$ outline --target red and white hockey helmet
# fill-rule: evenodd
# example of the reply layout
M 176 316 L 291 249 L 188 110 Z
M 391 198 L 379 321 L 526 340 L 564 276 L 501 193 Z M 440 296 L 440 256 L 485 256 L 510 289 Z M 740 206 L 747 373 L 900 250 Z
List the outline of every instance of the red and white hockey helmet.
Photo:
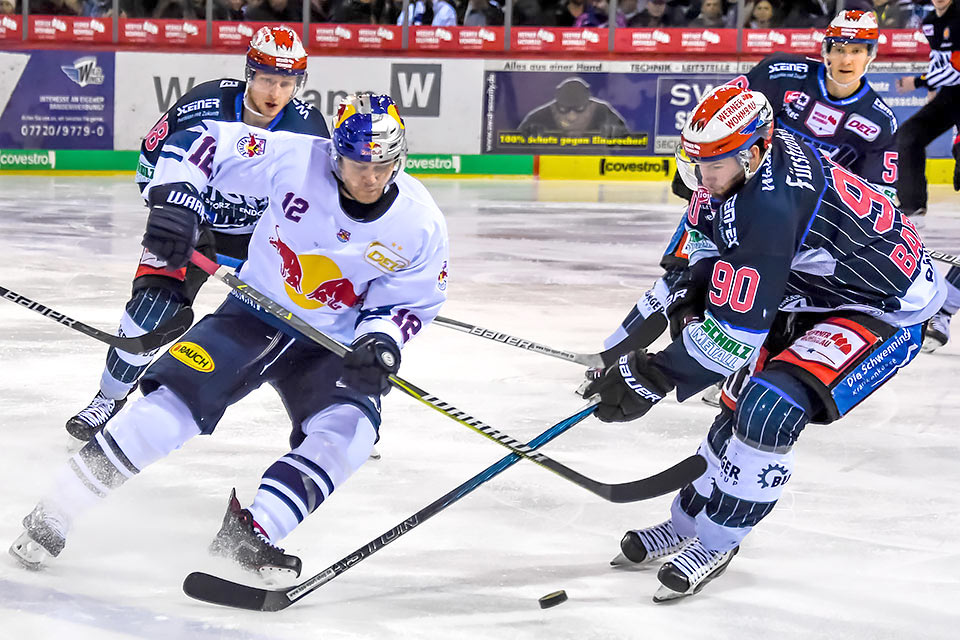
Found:
M 874 12 L 870 12 L 858 10 L 846 10 L 838 14 L 831 22 L 825 31 L 821 49 L 822 55 L 826 65 L 826 56 L 834 44 L 844 44 L 851 43 L 866 44 L 868 51 L 868 63 L 876 58 L 879 38 L 879 26 Z
M 249 83 L 257 71 L 284 75 L 297 76 L 297 91 L 301 90 L 306 78 L 307 54 L 297 33 L 291 28 L 285 26 L 265 27 L 258 30 L 251 40 L 246 58 L 246 78 Z
M 759 142 L 762 154 L 768 151 L 773 132 L 773 110 L 767 98 L 761 92 L 748 90 L 732 85 L 722 85 L 713 89 L 701 100 L 684 125 L 676 152 L 677 168 L 684 183 L 691 189 L 696 190 L 701 184 L 700 164 L 735 156 L 743 170 L 747 181 L 755 173 L 750 168 L 750 148 Z

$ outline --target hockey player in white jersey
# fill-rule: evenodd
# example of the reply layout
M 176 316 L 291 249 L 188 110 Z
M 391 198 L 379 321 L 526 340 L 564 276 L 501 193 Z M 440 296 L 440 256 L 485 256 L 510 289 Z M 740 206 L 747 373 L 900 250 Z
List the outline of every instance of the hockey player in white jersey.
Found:
M 275 546 L 367 460 L 380 426 L 380 396 L 389 390 L 388 376 L 400 369 L 401 347 L 435 317 L 446 297 L 448 242 L 444 217 L 423 185 L 403 171 L 406 154 L 405 128 L 393 101 L 387 96 L 360 94 L 346 97 L 334 118 L 332 140 L 253 128 L 241 123 L 207 121 L 170 137 L 146 193 L 150 211 L 143 245 L 175 268 L 186 264 L 196 244 L 203 206 L 200 195 L 208 185 L 232 192 L 252 188 L 269 195 L 269 206 L 254 232 L 239 276 L 319 330 L 353 347 L 343 360 L 275 321 L 236 293 L 196 325 L 151 366 L 141 381 L 145 396 L 113 420 L 59 470 L 54 487 L 24 520 L 25 529 L 10 549 L 26 567 L 36 568 L 60 553 L 75 520 L 131 477 L 199 434 L 211 434 L 226 408 L 266 382 L 280 394 L 292 423 L 290 450 L 266 470 L 252 504 L 245 510 L 232 493 L 222 527 L 210 549 L 258 573 L 300 574 L 301 561 Z

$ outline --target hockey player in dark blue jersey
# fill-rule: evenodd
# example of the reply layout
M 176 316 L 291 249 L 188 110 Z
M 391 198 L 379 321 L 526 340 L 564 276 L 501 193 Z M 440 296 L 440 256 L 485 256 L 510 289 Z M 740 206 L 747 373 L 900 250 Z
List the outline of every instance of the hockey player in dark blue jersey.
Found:
M 724 571 L 749 531 L 773 509 L 793 471 L 792 447 L 807 423 L 829 424 L 843 417 L 912 360 L 920 349 L 924 324 L 942 304 L 945 294 L 942 280 L 926 255 L 914 225 L 877 188 L 773 124 L 772 106 L 761 93 L 726 84 L 712 91 L 702 100 L 683 129 L 676 160 L 686 183 L 704 197 L 688 210 L 686 226 L 699 240 L 689 256 L 690 267 L 674 289 L 668 309 L 673 342 L 659 353 L 629 352 L 586 388 L 585 395 L 599 395 L 598 417 L 606 422 L 638 419 L 674 389 L 681 402 L 711 384 L 749 366 L 754 372 L 744 386 L 735 410 L 723 407 L 698 450 L 708 461 L 708 471 L 676 496 L 668 522 L 626 533 L 617 562 L 639 563 L 674 556 L 660 568 L 657 602 L 692 595 Z
M 264 27 L 253 36 L 246 58 L 246 80 L 224 79 L 206 82 L 194 88 L 176 102 L 160 119 L 143 140 L 136 180 L 141 191 L 153 176 L 153 169 L 161 155 L 164 142 L 172 135 L 206 120 L 238 121 L 269 130 L 283 130 L 329 138 L 328 129 L 320 112 L 294 97 L 303 86 L 306 78 L 307 55 L 295 31 L 287 27 Z M 171 317 L 183 306 L 191 305 L 208 274 L 193 266 L 173 270 L 145 249 L 133 282 L 133 292 L 121 320 L 122 335 L 135 336 L 149 332 Z M 209 256 L 219 254 L 238 261 L 246 260 L 247 246 L 255 224 L 267 207 L 268 199 L 258 194 L 231 194 L 208 188 L 204 194 L 206 213 L 199 249 Z M 119 411 L 152 358 L 150 354 L 134 354 L 110 348 L 100 382 L 100 389 L 88 406 L 67 421 L 66 429 L 76 440 L 87 441 Z
M 826 29 L 822 46 L 822 62 L 798 55 L 776 54 L 767 57 L 745 75 L 733 80 L 734 84 L 763 93 L 771 103 L 777 127 L 790 131 L 798 138 L 828 153 L 834 161 L 855 174 L 877 185 L 881 185 L 892 195 L 898 172 L 896 141 L 897 121 L 892 111 L 866 82 L 865 75 L 869 64 L 876 58 L 879 34 L 875 13 L 850 10 L 841 12 Z

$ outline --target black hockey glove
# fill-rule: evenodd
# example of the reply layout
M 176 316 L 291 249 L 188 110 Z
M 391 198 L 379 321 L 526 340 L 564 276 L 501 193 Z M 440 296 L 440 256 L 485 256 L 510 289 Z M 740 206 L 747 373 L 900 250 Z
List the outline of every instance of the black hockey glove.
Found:
M 600 401 L 595 415 L 603 422 L 624 422 L 636 419 L 644 415 L 658 402 L 675 387 L 674 383 L 664 374 L 651 364 L 649 355 L 645 351 L 639 350 L 622 356 L 617 364 L 610 367 L 584 390 L 585 399 L 599 393 Z
M 394 339 L 383 333 L 371 333 L 358 337 L 351 346 L 352 352 L 344 356 L 342 380 L 349 387 L 366 395 L 385 395 L 390 391 L 389 375 L 397 373 L 400 365 L 400 351 Z
M 193 186 L 187 183 L 175 183 L 156 186 L 151 189 L 148 196 L 149 212 L 146 231 L 141 242 L 146 249 L 165 262 L 170 269 L 179 269 L 186 265 L 198 242 L 200 222 L 204 214 L 204 204 L 201 196 Z
M 670 336 L 673 341 L 679 336 L 685 326 L 691 322 L 702 320 L 704 315 L 709 278 L 712 273 L 714 261 L 710 259 L 702 259 L 691 267 L 687 268 L 671 288 L 671 293 L 667 301 L 666 313 L 669 320 Z

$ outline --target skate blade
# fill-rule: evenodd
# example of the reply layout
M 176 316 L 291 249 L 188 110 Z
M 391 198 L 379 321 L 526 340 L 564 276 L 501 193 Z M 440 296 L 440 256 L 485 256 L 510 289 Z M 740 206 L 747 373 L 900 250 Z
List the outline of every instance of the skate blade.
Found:
M 926 337 L 923 342 L 921 348 L 921 353 L 932 353 L 945 345 L 946 344 L 930 337 Z
M 637 564 L 627 558 L 622 552 L 610 561 L 610 566 L 633 566 Z
M 381 459 L 381 455 L 376 448 L 373 448 L 370 453 L 368 457 L 369 460 L 379 460 Z
M 24 567 L 30 570 L 35 571 L 42 569 L 47 559 L 51 557 L 49 553 L 40 545 L 30 538 L 25 531 L 14 542 L 9 549 L 9 553 L 13 557 Z
M 683 593 L 675 591 L 663 585 L 661 585 L 652 597 L 654 603 L 664 603 L 679 600 L 693 594 L 689 593 Z

